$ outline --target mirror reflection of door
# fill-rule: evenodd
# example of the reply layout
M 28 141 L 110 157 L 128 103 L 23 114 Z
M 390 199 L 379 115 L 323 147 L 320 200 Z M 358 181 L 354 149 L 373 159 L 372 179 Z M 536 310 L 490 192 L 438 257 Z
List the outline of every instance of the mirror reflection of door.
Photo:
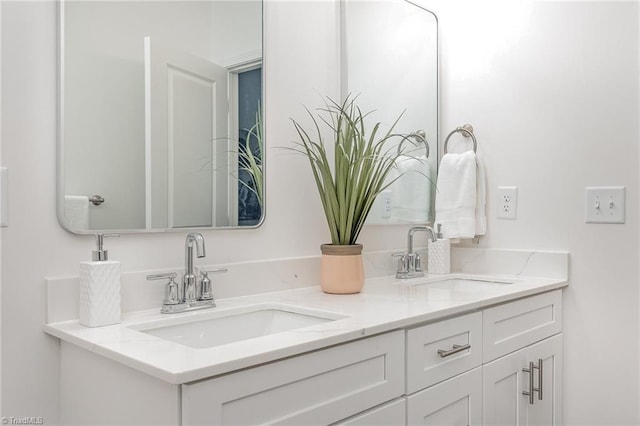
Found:
M 227 129 L 228 106 L 227 97 L 227 69 L 209 61 L 179 50 L 155 47 L 147 37 L 145 43 L 146 104 L 147 188 L 147 222 L 149 228 L 207 227 L 228 225 L 227 207 L 223 201 L 227 199 L 227 185 L 228 179 L 226 155 L 228 150 Z
M 59 5 L 59 64 L 60 102 L 58 152 L 58 215 L 61 225 L 69 231 L 80 233 L 116 231 L 120 232 L 161 231 L 173 228 L 233 227 L 241 223 L 259 223 L 239 211 L 238 163 L 240 131 L 252 125 L 238 122 L 237 86 L 233 75 L 262 67 L 262 0 L 94 0 L 60 0 Z M 161 59 L 145 63 L 144 37 L 150 37 L 149 51 L 162 50 Z M 96 207 L 88 201 L 95 193 L 106 200 Z

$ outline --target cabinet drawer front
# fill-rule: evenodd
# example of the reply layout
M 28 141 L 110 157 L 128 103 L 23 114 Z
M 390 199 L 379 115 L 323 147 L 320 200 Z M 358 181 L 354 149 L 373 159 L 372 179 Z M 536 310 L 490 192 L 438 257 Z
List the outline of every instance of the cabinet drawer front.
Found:
M 484 361 L 487 362 L 560 332 L 562 327 L 562 309 L 561 305 L 562 291 L 558 290 L 546 293 L 487 309 L 483 312 L 484 354 Z
M 408 394 L 442 381 L 448 378 L 481 365 L 482 361 L 482 316 L 480 312 L 470 314 L 412 329 L 407 331 L 407 390 Z M 468 345 L 469 349 L 463 349 Z
M 404 388 L 404 332 L 400 330 L 381 335 L 291 358 L 204 381 L 183 385 L 183 425 L 198 425 L 299 424 L 330 424 L 400 396 Z
M 372 409 L 343 421 L 334 424 L 331 426 L 372 426 L 377 425 L 381 426 L 404 425 L 406 424 L 406 398 L 401 398 L 394 401 Z
M 407 425 L 458 425 L 473 426 L 482 424 L 482 368 L 479 367 L 470 371 L 410 396 L 407 399 Z

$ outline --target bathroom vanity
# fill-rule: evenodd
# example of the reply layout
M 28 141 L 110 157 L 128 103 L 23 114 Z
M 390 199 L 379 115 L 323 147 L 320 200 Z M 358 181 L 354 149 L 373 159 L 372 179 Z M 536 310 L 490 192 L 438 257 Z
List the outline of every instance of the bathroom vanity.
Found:
M 314 287 L 220 300 L 215 310 L 163 316 L 155 310 L 128 314 L 120 325 L 95 328 L 82 327 L 75 321 L 45 324 L 45 331 L 61 339 L 61 419 L 63 424 L 152 424 L 185 425 L 257 424 L 472 424 L 562 424 L 562 288 L 568 284 L 566 279 L 458 274 L 402 280 L 386 277 L 368 279 L 362 294 L 345 296 L 326 295 Z M 219 342 L 205 330 L 230 320 L 221 330 Z M 272 330 L 242 333 L 259 322 Z

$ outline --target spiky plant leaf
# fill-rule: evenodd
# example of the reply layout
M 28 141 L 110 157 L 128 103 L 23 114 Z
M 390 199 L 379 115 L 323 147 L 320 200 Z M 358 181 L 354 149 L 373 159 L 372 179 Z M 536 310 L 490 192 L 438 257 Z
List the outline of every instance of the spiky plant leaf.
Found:
M 402 116 L 402 113 L 386 133 L 380 136 L 380 123 L 375 124 L 368 134 L 364 119 L 371 113 L 363 113 L 355 102 L 357 97 L 347 96 L 343 103 L 338 103 L 330 98 L 326 99 L 324 108 L 320 108 L 317 116 L 307 109 L 314 127 L 313 135 L 307 132 L 298 121 L 291 119 L 300 139 L 292 150 L 305 155 L 309 161 L 331 235 L 332 243 L 338 245 L 349 245 L 355 243 L 377 196 L 400 177 L 387 181 L 393 169 L 397 168 L 397 160 L 404 153 L 390 140 L 397 138 L 407 139 L 406 135 L 394 134 L 393 130 Z M 321 123 L 328 127 L 333 135 L 333 161 L 331 161 L 322 133 Z

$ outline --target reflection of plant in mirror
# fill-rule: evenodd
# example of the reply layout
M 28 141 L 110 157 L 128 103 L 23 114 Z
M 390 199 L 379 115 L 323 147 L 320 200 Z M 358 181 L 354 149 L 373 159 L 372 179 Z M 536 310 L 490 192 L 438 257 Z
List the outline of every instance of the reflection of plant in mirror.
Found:
M 311 136 L 297 121 L 292 120 L 300 139 L 293 150 L 302 153 L 308 158 L 319 193 L 331 235 L 332 243 L 336 245 L 350 245 L 355 243 L 377 196 L 399 178 L 388 179 L 392 170 L 396 169 L 396 162 L 403 152 L 394 144 L 389 143 L 392 138 L 406 139 L 408 135 L 401 135 L 392 133 L 402 114 L 385 134 L 379 135 L 381 123 L 377 122 L 369 133 L 365 127 L 365 119 L 371 112 L 363 114 L 355 102 L 356 98 L 347 97 L 342 105 L 328 98 L 318 116 L 319 120 L 327 125 L 333 133 L 333 143 L 334 157 L 332 165 L 322 134 L 321 127 L 313 113 L 307 109 L 315 127 L 315 133 Z
M 247 173 L 249 177 L 249 181 L 238 178 L 239 183 L 255 194 L 261 210 L 263 207 L 264 203 L 263 156 L 263 129 L 261 109 L 258 107 L 255 123 L 247 132 L 244 146 L 239 146 L 238 153 L 238 163 L 239 171 L 243 171 Z M 252 140 L 256 142 L 255 145 L 250 144 Z

